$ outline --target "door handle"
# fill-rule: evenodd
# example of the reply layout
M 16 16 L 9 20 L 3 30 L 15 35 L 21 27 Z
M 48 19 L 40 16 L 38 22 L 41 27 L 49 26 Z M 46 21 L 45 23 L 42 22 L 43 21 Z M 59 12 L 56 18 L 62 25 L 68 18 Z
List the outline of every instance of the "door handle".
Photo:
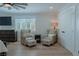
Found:
M 65 31 L 60 31 L 63 33 L 65 33 Z

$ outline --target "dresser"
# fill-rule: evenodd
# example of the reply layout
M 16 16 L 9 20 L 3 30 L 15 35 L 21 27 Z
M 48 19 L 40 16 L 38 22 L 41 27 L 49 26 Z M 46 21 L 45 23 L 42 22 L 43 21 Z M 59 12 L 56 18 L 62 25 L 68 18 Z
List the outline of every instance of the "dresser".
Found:
M 17 41 L 16 36 L 15 30 L 0 30 L 0 40 L 8 42 L 16 42 Z

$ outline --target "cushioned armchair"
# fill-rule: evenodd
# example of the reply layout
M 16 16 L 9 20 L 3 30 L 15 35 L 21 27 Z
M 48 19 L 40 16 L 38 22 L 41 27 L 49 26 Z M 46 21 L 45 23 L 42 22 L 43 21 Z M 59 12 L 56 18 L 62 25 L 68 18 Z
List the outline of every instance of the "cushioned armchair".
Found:
M 36 44 L 36 40 L 34 38 L 33 34 L 29 33 L 25 30 L 22 30 L 21 33 L 21 43 L 24 45 L 31 46 L 35 46 Z
M 56 41 L 56 32 L 51 32 L 49 33 L 48 33 L 46 37 L 45 37 L 41 40 L 43 45 L 48 45 L 49 46 L 55 43 Z

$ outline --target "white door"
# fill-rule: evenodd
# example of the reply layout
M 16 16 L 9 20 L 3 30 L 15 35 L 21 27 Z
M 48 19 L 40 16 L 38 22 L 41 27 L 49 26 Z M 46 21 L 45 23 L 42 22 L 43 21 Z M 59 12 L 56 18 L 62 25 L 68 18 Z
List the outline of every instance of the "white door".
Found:
M 62 45 L 67 49 L 73 53 L 74 53 L 74 33 L 75 19 L 75 7 L 72 7 L 68 8 L 62 11 L 62 12 L 59 16 L 59 34 L 60 40 L 59 41 L 61 45 Z

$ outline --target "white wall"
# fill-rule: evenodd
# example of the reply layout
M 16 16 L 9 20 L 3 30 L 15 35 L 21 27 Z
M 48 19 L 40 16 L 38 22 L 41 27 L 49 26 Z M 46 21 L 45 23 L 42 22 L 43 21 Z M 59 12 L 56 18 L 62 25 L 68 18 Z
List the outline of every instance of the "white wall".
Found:
M 45 34 L 48 29 L 50 29 L 51 19 L 51 17 L 46 15 L 39 15 L 35 18 L 37 19 L 36 22 L 36 33 L 39 34 Z
M 26 19 L 31 18 L 35 18 L 36 20 L 36 30 L 35 34 L 45 34 L 48 29 L 50 29 L 51 22 L 52 18 L 53 20 L 52 15 L 46 14 L 37 14 L 29 15 L 25 14 L 27 15 L 14 15 L 14 18 L 17 19 L 21 19 L 25 18 Z
M 40 15 L 37 14 L 33 15 L 26 15 L 28 14 L 24 15 L 22 15 L 16 14 L 18 15 L 12 14 L 7 14 L 3 13 L 5 14 L 0 14 L 0 16 L 11 16 L 12 18 L 12 26 L 0 26 L 0 30 L 10 30 L 15 28 L 15 19 L 26 19 L 35 18 L 36 20 L 36 34 L 41 34 L 45 33 L 46 30 L 49 29 L 50 25 L 50 20 L 52 19 L 48 16 L 44 14 L 45 15 L 40 14 L 42 15 L 38 14 Z

